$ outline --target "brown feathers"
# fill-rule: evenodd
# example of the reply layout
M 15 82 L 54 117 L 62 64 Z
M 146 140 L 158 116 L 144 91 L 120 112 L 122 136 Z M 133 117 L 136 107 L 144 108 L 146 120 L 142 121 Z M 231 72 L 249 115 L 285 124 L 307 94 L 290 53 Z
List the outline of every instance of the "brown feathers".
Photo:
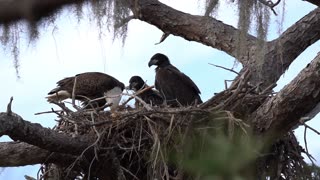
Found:
M 119 81 L 113 77 L 109 75 L 103 73 L 97 72 L 87 72 L 85 73 L 77 74 L 76 76 L 70 77 L 65 78 L 57 82 L 57 87 L 49 92 L 47 97 L 48 101 L 55 101 L 59 100 L 60 101 L 68 98 L 72 98 L 72 94 L 76 77 L 75 95 L 75 99 L 82 101 L 85 106 L 88 102 L 90 100 L 105 96 L 106 93 L 116 87 L 117 87 L 122 91 L 124 88 L 124 84 Z M 106 103 L 106 99 L 103 99 L 96 101 L 95 106 L 101 107 Z

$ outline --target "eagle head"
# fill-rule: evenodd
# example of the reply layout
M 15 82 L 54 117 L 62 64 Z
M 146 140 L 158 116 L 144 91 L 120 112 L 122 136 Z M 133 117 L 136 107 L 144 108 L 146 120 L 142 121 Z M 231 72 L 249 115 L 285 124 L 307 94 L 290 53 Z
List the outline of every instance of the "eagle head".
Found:
M 169 58 L 165 55 L 160 53 L 156 53 L 158 54 L 153 55 L 150 60 L 148 64 L 149 68 L 150 67 L 153 65 L 155 65 L 159 67 L 163 67 L 170 64 Z
M 132 90 L 137 91 L 141 89 L 145 84 L 145 83 L 141 77 L 139 76 L 132 76 L 129 81 L 129 89 Z

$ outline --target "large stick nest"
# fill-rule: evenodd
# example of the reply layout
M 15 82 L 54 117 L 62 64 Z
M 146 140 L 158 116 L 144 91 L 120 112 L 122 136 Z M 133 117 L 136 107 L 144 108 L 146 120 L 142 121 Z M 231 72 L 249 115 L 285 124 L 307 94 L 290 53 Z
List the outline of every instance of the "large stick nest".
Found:
M 94 148 L 95 153 L 89 155 L 84 152 L 68 167 L 60 167 L 50 164 L 43 164 L 40 179 L 47 179 L 61 177 L 60 179 L 160 179 L 192 179 L 210 177 L 224 178 L 229 177 L 235 178 L 240 176 L 254 178 L 274 177 L 286 179 L 305 177 L 312 177 L 316 175 L 303 160 L 301 155 L 303 151 L 293 135 L 287 136 L 276 143 L 267 151 L 268 155 L 256 152 L 261 152 L 262 142 L 253 141 L 250 135 L 249 126 L 239 119 L 235 118 L 231 112 L 213 109 L 205 109 L 197 107 L 173 108 L 153 108 L 153 110 L 135 109 L 126 107 L 113 114 L 107 111 L 100 112 L 90 111 L 67 112 L 63 111 L 58 113 L 58 124 L 53 130 L 63 133 L 68 134 L 72 137 L 83 135 L 91 137 L 95 142 L 88 148 Z M 54 168 L 60 172 L 52 174 Z

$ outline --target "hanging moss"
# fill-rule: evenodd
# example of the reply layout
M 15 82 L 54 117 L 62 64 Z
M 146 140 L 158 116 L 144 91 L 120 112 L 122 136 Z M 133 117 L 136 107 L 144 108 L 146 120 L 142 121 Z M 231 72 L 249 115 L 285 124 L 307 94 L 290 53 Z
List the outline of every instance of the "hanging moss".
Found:
M 205 14 L 204 14 L 205 16 L 214 15 L 214 14 L 218 8 L 219 6 L 219 0 L 206 0 L 205 5 Z
M 126 0 L 95 0 L 93 1 L 81 1 L 76 3 L 72 6 L 65 6 L 64 9 L 67 9 L 72 12 L 79 22 L 85 17 L 89 16 L 89 20 L 95 22 L 100 31 L 99 38 L 104 35 L 106 30 L 112 33 L 113 39 L 121 39 L 124 45 L 127 35 L 128 28 L 127 23 L 131 12 Z M 29 37 L 29 42 L 35 42 L 40 34 L 39 30 L 42 30 L 44 25 L 50 24 L 55 26 L 55 19 L 60 15 L 62 10 L 60 9 L 47 13 L 40 19 L 40 15 L 35 14 L 35 17 L 30 17 L 27 23 L 23 23 L 5 24 L 0 27 L 1 34 L 0 41 L 3 47 L 12 53 L 15 67 L 19 67 L 18 63 L 19 49 L 17 44 L 22 35 Z M 253 24 L 258 38 L 262 40 L 258 43 L 259 49 L 264 49 L 261 43 L 266 39 L 268 30 L 269 22 L 270 9 L 264 5 L 254 0 L 229 0 L 228 3 L 235 3 L 238 7 L 239 16 L 238 27 L 240 31 L 238 41 L 239 44 L 238 53 L 242 52 L 246 52 L 246 47 L 245 37 Z M 205 16 L 212 16 L 217 12 L 219 5 L 219 0 L 205 0 Z M 91 12 L 84 15 L 83 8 L 86 7 L 90 7 Z M 280 20 L 283 22 L 283 12 Z M 20 29 L 14 32 L 12 34 L 13 29 Z M 257 20 L 252 24 L 251 23 L 253 19 Z M 282 29 L 281 22 L 278 28 Z M 21 29 L 27 29 L 27 31 L 21 31 Z M 282 7 L 284 8 L 284 1 Z

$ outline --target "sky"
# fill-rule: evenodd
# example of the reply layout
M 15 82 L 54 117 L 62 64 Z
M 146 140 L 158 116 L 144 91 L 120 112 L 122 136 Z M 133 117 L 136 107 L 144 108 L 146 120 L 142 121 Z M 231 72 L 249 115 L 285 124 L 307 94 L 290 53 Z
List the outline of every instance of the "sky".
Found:
M 78 23 L 74 16 L 65 10 L 57 20 L 55 26 L 40 30 L 40 38 L 35 42 L 29 45 L 24 38 L 20 44 L 20 79 L 17 79 L 12 59 L 9 53 L 0 53 L 0 82 L 7 83 L 1 88 L 0 101 L 0 112 L 5 111 L 10 98 L 14 96 L 13 111 L 29 121 L 39 123 L 45 127 L 54 127 L 56 116 L 49 114 L 33 115 L 38 112 L 48 111 L 52 108 L 59 109 L 55 105 L 49 104 L 44 98 L 50 90 L 56 86 L 56 82 L 63 78 L 84 72 L 97 71 L 109 74 L 128 85 L 129 78 L 134 75 L 139 75 L 151 86 L 154 81 L 154 69 L 147 66 L 149 60 L 152 55 L 159 52 L 167 55 L 170 59 L 172 64 L 193 79 L 201 91 L 201 98 L 205 101 L 224 89 L 224 80 L 230 80 L 234 78 L 235 74 L 208 64 L 210 63 L 230 68 L 234 67 L 234 58 L 225 53 L 199 43 L 188 41 L 182 38 L 171 35 L 161 44 L 155 45 L 160 39 L 162 31 L 153 26 L 138 20 L 133 20 L 129 22 L 128 38 L 123 46 L 120 40 L 113 41 L 110 33 L 106 33 L 103 37 L 99 39 L 99 31 L 95 24 L 86 19 Z M 317 54 L 320 44 L 316 42 L 297 58 L 285 74 L 281 77 L 275 90 L 278 91 L 295 77 Z M 291 0 L 286 5 L 286 14 L 283 26 L 284 30 L 316 7 L 300 0 Z M 23 175 L 36 176 L 39 165 L 0 169 L 0 179 L 23 179 Z M 203 14 L 202 4 L 195 0 L 184 0 L 184 4 L 173 0 L 163 0 L 162 2 L 179 10 L 193 14 Z M 221 4 L 217 18 L 225 23 L 235 26 L 237 25 L 236 10 L 232 5 Z M 315 143 L 319 137 L 312 132 L 308 132 L 308 146 L 310 153 L 320 161 L 320 143 Z M 278 29 L 276 20 L 281 17 L 271 15 L 271 25 L 268 39 L 276 39 Z M 320 130 L 319 116 L 307 124 Z M 299 140 L 303 146 L 303 127 L 295 130 Z M 0 141 L 9 141 L 9 137 L 1 137 Z M 237 65 L 236 70 L 240 69 L 242 65 Z

